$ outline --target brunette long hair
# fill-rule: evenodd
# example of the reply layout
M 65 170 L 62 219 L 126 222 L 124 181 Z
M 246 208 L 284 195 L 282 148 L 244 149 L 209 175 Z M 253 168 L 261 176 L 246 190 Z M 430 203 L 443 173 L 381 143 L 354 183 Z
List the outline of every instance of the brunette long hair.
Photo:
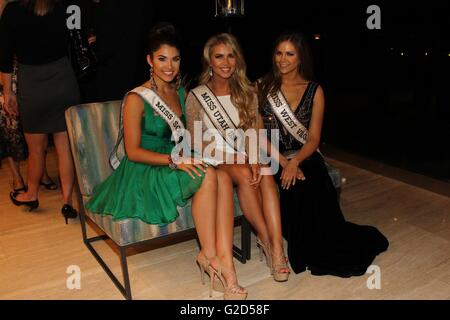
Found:
M 260 101 L 264 101 L 269 93 L 277 92 L 281 87 L 281 76 L 276 65 L 275 58 L 277 48 L 279 44 L 285 41 L 291 42 L 294 46 L 297 52 L 301 62 L 298 71 L 305 80 L 310 81 L 314 80 L 313 64 L 311 52 L 310 48 L 305 35 L 296 31 L 285 31 L 275 41 L 272 56 L 272 70 L 259 81 L 259 97 Z

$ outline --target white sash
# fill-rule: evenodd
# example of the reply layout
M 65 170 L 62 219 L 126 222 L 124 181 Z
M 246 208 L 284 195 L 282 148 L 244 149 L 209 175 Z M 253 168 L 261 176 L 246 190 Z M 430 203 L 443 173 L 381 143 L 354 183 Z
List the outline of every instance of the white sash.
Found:
M 148 88 L 140 86 L 128 92 L 123 99 L 120 112 L 119 135 L 115 146 L 110 156 L 109 160 L 111 167 L 115 170 L 120 165 L 120 161 L 118 157 L 117 152 L 119 146 L 123 138 L 123 111 L 126 98 L 129 94 L 134 93 L 138 94 L 143 100 L 150 104 L 150 105 L 158 115 L 162 117 L 170 127 L 175 143 L 179 143 L 184 133 L 185 128 L 181 120 L 169 107 L 159 96 L 156 92 Z
M 308 129 L 300 122 L 292 111 L 287 102 L 280 89 L 278 92 L 273 94 L 269 93 L 267 98 L 272 109 L 274 113 L 291 135 L 300 142 L 304 145 L 307 141 L 309 133 Z M 291 159 L 296 155 L 299 150 L 294 150 L 284 154 L 287 159 Z M 316 151 L 323 156 L 319 149 Z
M 309 133 L 307 128 L 299 121 L 292 111 L 283 95 L 280 90 L 276 93 L 269 93 L 267 97 L 269 103 L 274 113 L 288 131 L 293 137 L 304 145 L 307 141 Z
M 232 149 L 239 153 L 236 149 L 234 142 L 236 138 L 234 131 L 237 129 L 237 125 L 233 122 L 231 118 L 228 114 L 225 109 L 216 96 L 210 89 L 207 85 L 201 85 L 191 91 L 200 103 L 208 117 L 214 126 L 218 131 L 227 143 Z

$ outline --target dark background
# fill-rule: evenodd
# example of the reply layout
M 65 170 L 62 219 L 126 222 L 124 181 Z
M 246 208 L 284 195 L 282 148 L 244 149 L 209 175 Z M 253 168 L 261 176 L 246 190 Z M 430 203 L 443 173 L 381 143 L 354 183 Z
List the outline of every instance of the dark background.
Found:
M 306 0 L 279 0 L 275 1 L 245 0 L 245 17 L 234 19 L 214 18 L 215 9 L 213 0 L 181 1 L 148 1 L 145 17 L 150 27 L 159 21 L 170 21 L 178 28 L 185 42 L 182 61 L 183 74 L 194 84 L 201 67 L 202 48 L 208 37 L 220 32 L 230 31 L 239 38 L 247 61 L 249 78 L 254 81 L 268 71 L 271 65 L 272 44 L 277 35 L 284 30 L 295 28 L 309 35 L 313 51 L 316 77 L 324 89 L 326 96 L 326 110 L 322 141 L 346 151 L 450 182 L 450 152 L 449 148 L 450 128 L 449 68 L 450 58 L 450 6 L 448 1 L 422 1 L 416 4 L 404 1 L 360 1 L 356 2 L 342 1 L 329 2 Z M 377 4 L 381 10 L 381 30 L 370 30 L 365 26 L 369 16 L 366 12 L 368 5 Z M 142 82 L 148 76 L 144 61 L 143 65 Z M 313 34 L 320 34 L 320 40 L 314 40 Z

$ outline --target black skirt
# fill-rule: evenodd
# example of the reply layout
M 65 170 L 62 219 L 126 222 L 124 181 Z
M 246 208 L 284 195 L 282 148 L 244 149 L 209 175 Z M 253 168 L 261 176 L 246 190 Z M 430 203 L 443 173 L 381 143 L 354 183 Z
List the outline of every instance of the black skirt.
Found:
M 307 179 L 303 181 L 297 181 L 296 185 L 287 190 L 280 189 L 281 214 L 283 235 L 288 243 L 288 254 L 290 265 L 295 273 L 299 273 L 309 269 L 313 275 L 333 275 L 344 277 L 363 275 L 379 253 L 387 250 L 389 243 L 385 236 L 372 226 L 362 226 L 346 221 L 341 211 L 335 188 L 329 176 L 322 156 L 316 152 L 299 166 Z M 280 186 L 281 169 L 275 177 Z
M 64 115 L 65 110 L 69 107 L 79 103 L 79 88 L 73 71 L 67 56 L 53 62 L 42 65 L 27 65 L 19 64 L 18 71 L 18 103 L 21 121 L 24 132 L 29 133 L 53 133 L 67 130 Z

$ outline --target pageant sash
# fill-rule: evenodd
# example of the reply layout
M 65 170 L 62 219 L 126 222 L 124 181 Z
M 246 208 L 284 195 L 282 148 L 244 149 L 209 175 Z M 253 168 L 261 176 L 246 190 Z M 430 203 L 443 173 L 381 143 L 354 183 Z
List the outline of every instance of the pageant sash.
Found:
M 200 103 L 208 117 L 214 126 L 218 131 L 230 147 L 238 153 L 241 153 L 236 150 L 235 143 L 236 137 L 234 132 L 237 128 L 237 125 L 234 123 L 217 97 L 210 89 L 207 85 L 201 85 L 191 91 Z
M 309 133 L 308 129 L 300 122 L 292 111 L 287 102 L 284 96 L 280 90 L 275 93 L 269 93 L 267 97 L 270 105 L 274 113 L 283 125 L 292 136 L 304 145 L 307 141 Z M 285 157 L 290 160 L 296 155 L 299 150 L 294 150 L 284 154 Z M 316 151 L 323 156 L 319 149 Z
M 269 93 L 267 97 L 269 103 L 273 111 L 276 116 L 280 121 L 285 128 L 293 137 L 304 145 L 307 141 L 309 133 L 307 128 L 300 122 L 292 111 L 287 102 L 280 89 L 277 93 Z
M 184 133 L 185 128 L 181 120 L 160 97 L 156 92 L 148 88 L 140 86 L 128 92 L 123 99 L 120 112 L 119 135 L 115 146 L 111 154 L 109 159 L 111 167 L 115 170 L 121 164 L 117 154 L 118 148 L 123 138 L 123 111 L 126 98 L 129 94 L 133 93 L 137 94 L 152 107 L 155 112 L 168 124 L 172 132 L 175 143 L 179 143 Z

